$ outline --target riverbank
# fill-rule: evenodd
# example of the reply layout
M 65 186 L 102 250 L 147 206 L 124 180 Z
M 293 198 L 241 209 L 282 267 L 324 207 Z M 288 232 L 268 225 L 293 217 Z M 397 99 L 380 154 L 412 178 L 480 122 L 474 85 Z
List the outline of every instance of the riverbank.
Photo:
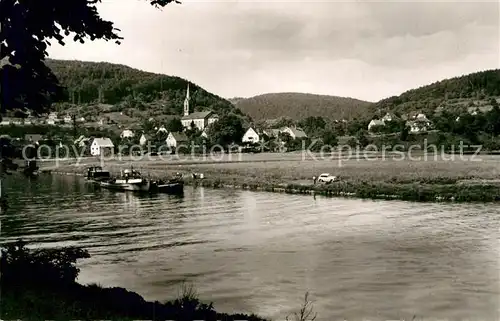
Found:
M 205 320 L 210 321 L 223 320 L 230 321 L 234 320 L 265 321 L 265 319 L 253 315 L 220 313 L 214 310 L 212 304 L 202 303 L 197 297 L 196 293 L 192 287 L 183 287 L 178 299 L 164 303 L 146 301 L 138 294 L 122 288 L 105 288 L 95 284 L 89 285 L 82 285 L 76 282 L 79 271 L 75 264 L 80 259 L 85 259 L 90 257 L 87 251 L 77 248 L 49 249 L 36 250 L 28 249 L 23 242 L 4 246 L 1 259 L 2 279 L 1 287 L 2 295 L 0 302 L 1 320 L 171 320 L 182 321 Z
M 297 194 L 307 194 L 368 199 L 399 200 L 429 202 L 493 202 L 500 201 L 500 166 L 497 158 L 492 157 L 478 162 L 466 159 L 450 161 L 441 160 L 425 161 L 400 161 L 376 159 L 372 160 L 345 160 L 341 163 L 333 161 L 305 161 L 289 159 L 281 162 L 272 161 L 266 162 L 264 158 L 254 162 L 249 161 L 241 162 L 237 161 L 220 163 L 182 163 L 155 161 L 145 161 L 132 163 L 123 161 L 107 161 L 104 167 L 114 173 L 133 164 L 133 166 L 144 174 L 156 179 L 163 179 L 178 173 L 183 174 L 186 185 L 200 186 L 214 188 L 228 188 Z M 48 166 L 44 168 L 55 174 L 63 174 L 84 175 L 87 167 L 99 165 L 99 161 L 93 160 L 83 164 L 67 164 L 52 168 Z M 327 185 L 313 183 L 311 177 L 325 172 L 340 177 L 340 181 Z M 191 173 L 203 173 L 203 179 L 193 179 Z

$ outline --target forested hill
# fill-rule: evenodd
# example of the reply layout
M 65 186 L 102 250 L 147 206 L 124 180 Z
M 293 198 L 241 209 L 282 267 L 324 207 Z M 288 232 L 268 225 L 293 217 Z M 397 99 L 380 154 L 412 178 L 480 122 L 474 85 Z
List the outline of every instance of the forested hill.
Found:
M 450 110 L 455 109 L 461 109 L 473 106 L 479 106 L 487 104 L 492 98 L 500 96 L 500 69 L 495 69 L 478 72 L 458 77 L 443 80 L 418 88 L 407 91 L 400 95 L 384 99 L 372 106 L 373 112 L 380 111 L 391 111 L 402 114 L 413 111 L 422 111 L 428 113 L 433 113 L 439 107 Z
M 100 104 L 121 105 L 125 108 L 129 107 L 143 110 L 154 109 L 154 113 L 173 114 L 181 115 L 188 81 L 182 78 L 147 72 L 122 65 L 103 62 L 91 62 L 48 59 L 47 64 L 53 71 L 63 86 L 67 87 L 67 102 L 78 104 Z M 234 110 L 233 105 L 228 101 L 205 90 L 197 85 L 190 83 L 191 108 L 204 107 L 220 113 Z
M 333 96 L 298 93 L 271 93 L 244 99 L 238 98 L 234 99 L 235 106 L 256 120 L 265 119 L 273 119 L 281 117 L 287 117 L 297 121 L 312 116 L 320 116 L 331 119 L 350 119 L 366 113 L 368 108 L 372 103 L 356 99 Z

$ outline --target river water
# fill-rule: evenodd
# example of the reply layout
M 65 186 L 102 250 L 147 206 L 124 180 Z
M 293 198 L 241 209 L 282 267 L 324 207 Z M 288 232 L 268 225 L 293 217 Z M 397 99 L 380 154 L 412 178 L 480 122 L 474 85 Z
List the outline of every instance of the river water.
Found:
M 418 320 L 500 320 L 500 206 L 492 204 L 434 204 L 338 199 L 232 190 L 220 190 L 186 187 L 184 198 L 165 195 L 139 197 L 131 194 L 96 190 L 85 184 L 81 178 L 69 176 L 43 176 L 32 182 L 13 175 L 3 183 L 12 209 L 1 214 L 2 242 L 12 241 L 21 237 L 41 247 L 76 245 L 87 248 L 93 257 L 80 262 L 80 282 L 125 287 L 151 300 L 167 300 L 177 297 L 182 282 L 192 283 L 203 301 L 213 301 L 216 309 L 225 312 L 252 312 L 278 321 L 299 308 L 304 295 L 308 290 L 319 320 L 407 320 L 416 315 Z

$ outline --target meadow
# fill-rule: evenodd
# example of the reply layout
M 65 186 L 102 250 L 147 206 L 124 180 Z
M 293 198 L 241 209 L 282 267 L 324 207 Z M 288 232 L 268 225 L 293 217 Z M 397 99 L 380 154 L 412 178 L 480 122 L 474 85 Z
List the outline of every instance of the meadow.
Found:
M 184 157 L 179 155 L 179 159 L 154 157 L 135 160 L 129 158 L 120 160 L 116 159 L 100 162 L 94 158 L 80 160 L 78 165 L 69 163 L 51 168 L 55 171 L 83 173 L 87 166 L 103 165 L 109 170 L 116 173 L 132 165 L 144 174 L 153 177 L 164 178 L 179 172 L 184 175 L 186 183 L 211 187 L 230 187 L 269 191 L 283 191 L 293 193 L 309 193 L 313 191 L 320 194 L 335 196 L 353 196 L 367 198 L 401 199 L 426 201 L 445 200 L 478 201 L 500 201 L 500 157 L 489 155 L 468 156 L 460 155 L 412 155 L 412 159 L 403 159 L 398 155 L 382 155 L 378 153 L 357 157 L 337 155 L 321 158 L 317 155 L 304 155 L 298 152 L 288 154 L 257 154 L 231 155 L 232 159 L 227 155 L 223 155 L 218 158 Z M 322 173 L 328 173 L 339 177 L 340 181 L 329 185 L 313 184 L 313 177 Z M 203 174 L 203 180 L 190 178 L 192 173 Z

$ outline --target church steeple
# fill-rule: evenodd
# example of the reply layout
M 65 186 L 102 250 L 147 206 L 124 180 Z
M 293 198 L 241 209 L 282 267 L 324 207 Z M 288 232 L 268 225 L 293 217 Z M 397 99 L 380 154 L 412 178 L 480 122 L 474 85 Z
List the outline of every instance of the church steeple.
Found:
M 189 107 L 190 97 L 189 82 L 188 84 L 187 91 L 185 100 L 184 101 L 184 116 L 188 116 L 189 114 Z

